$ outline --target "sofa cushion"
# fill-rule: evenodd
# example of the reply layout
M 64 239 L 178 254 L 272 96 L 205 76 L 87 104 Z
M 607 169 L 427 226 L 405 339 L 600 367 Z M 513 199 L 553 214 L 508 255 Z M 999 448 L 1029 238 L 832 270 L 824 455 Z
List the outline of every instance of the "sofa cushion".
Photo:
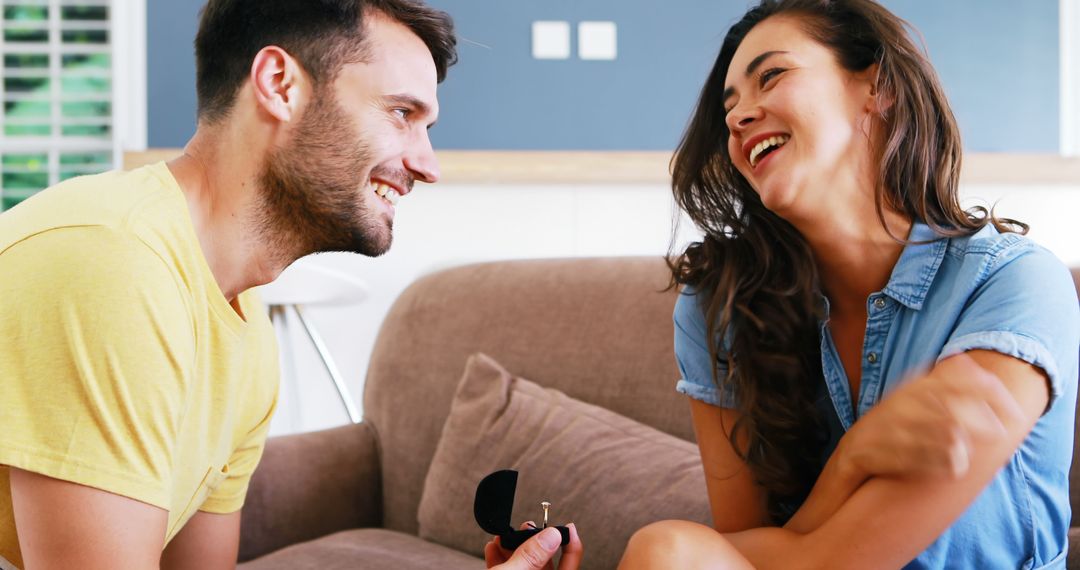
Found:
M 487 355 L 475 354 L 469 359 L 428 473 L 419 507 L 419 534 L 423 538 L 479 556 L 488 538 L 473 519 L 473 501 L 477 484 L 486 475 L 499 469 L 516 469 L 519 473 L 511 524 L 515 527 L 525 520 L 542 521 L 541 501 L 551 501 L 551 524 L 575 522 L 586 548 L 582 568 L 615 568 L 632 533 L 650 522 L 666 519 L 682 519 L 711 524 L 703 470 L 696 445 L 597 406 L 575 400 L 558 391 L 513 376 Z
M 1070 570 L 1080 569 L 1080 528 L 1073 526 L 1068 530 L 1068 539 L 1069 541 L 1067 557 L 1066 568 Z
M 334 534 L 315 540 L 294 545 L 238 566 L 238 570 L 290 570 L 310 568 L 324 570 L 429 570 L 434 568 L 452 570 L 477 570 L 485 568 L 484 561 L 451 549 L 424 541 L 412 535 L 380 529 L 355 529 Z

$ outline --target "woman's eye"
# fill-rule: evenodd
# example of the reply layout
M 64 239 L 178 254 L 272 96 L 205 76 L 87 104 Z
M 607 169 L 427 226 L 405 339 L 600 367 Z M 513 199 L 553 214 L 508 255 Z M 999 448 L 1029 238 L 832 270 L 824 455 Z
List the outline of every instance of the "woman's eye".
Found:
M 787 70 L 786 69 L 780 68 L 771 68 L 762 72 L 759 79 L 759 86 L 762 87 L 772 79 Z

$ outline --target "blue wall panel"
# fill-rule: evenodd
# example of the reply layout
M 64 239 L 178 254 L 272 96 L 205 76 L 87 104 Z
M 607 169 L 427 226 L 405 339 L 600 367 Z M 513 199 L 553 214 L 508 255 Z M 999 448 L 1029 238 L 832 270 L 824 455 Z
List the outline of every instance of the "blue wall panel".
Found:
M 966 149 L 993 152 L 1035 152 L 1056 153 L 1060 150 L 1059 0 L 942 0 L 888 0 L 883 3 L 896 13 L 908 19 L 923 35 L 932 61 L 941 77 L 962 130 Z
M 670 150 L 677 143 L 724 34 L 749 3 L 736 0 L 428 0 L 454 16 L 460 34 L 460 60 L 440 89 L 441 119 L 431 134 L 437 149 L 559 149 Z M 969 151 L 1056 152 L 1058 148 L 1058 0 L 884 0 L 884 4 L 919 28 L 954 106 Z M 150 0 L 148 6 L 150 146 L 181 146 L 195 129 L 193 42 L 201 0 Z M 614 61 L 582 61 L 574 49 L 570 60 L 534 60 L 531 56 L 531 23 L 535 20 L 570 21 L 572 45 L 577 46 L 577 22 L 592 20 L 614 21 L 618 27 L 618 58 Z
M 194 39 L 197 28 L 198 13 L 205 0 L 147 0 L 147 75 L 148 143 L 150 147 L 165 148 L 182 147 L 195 131 L 196 113 Z

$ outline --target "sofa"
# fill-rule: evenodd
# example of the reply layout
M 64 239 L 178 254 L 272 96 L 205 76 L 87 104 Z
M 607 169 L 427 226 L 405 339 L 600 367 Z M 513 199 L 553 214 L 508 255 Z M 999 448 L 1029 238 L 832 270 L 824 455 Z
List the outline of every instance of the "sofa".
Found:
M 539 516 L 529 501 L 547 499 L 574 519 L 587 547 L 583 568 L 613 568 L 633 527 L 664 518 L 687 518 L 709 524 L 707 500 L 686 399 L 673 390 L 678 373 L 672 351 L 674 291 L 667 289 L 669 275 L 662 260 L 650 257 L 495 262 L 450 269 L 420 278 L 398 297 L 381 327 L 370 363 L 363 396 L 364 422 L 323 431 L 272 438 L 249 490 L 243 514 L 239 560 L 241 570 L 311 568 L 480 569 L 484 535 L 473 518 L 472 493 L 482 469 L 518 468 L 521 480 L 514 503 L 513 525 Z M 1069 568 L 1080 568 L 1080 527 L 1070 532 Z M 1080 480 L 1074 465 L 1071 494 L 1074 512 L 1080 504 Z M 486 443 L 462 449 L 469 437 Z M 1080 292 L 1080 270 L 1072 271 Z

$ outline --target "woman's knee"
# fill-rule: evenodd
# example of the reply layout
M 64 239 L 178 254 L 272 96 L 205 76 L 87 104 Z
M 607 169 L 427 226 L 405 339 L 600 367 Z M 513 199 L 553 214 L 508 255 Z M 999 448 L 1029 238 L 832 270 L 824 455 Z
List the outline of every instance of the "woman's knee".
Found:
M 709 527 L 689 521 L 669 520 L 650 524 L 636 531 L 629 541 L 620 566 L 620 570 L 667 569 L 673 568 L 688 569 L 699 568 L 722 569 L 741 569 L 752 568 L 746 560 L 720 533 Z

